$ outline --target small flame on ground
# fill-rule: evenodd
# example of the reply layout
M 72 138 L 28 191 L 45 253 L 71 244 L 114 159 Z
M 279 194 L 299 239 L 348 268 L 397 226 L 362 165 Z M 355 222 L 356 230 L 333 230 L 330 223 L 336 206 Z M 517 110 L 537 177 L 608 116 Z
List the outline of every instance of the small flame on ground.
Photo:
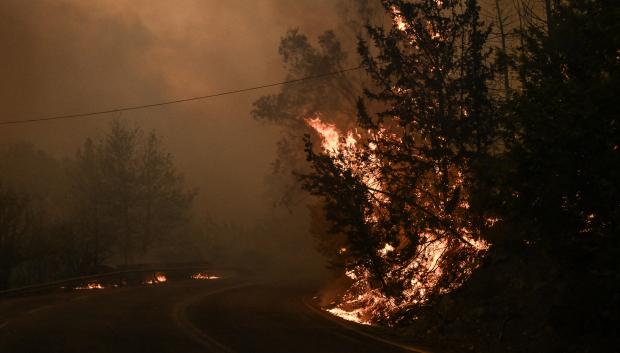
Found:
M 336 307 L 337 308 L 327 309 L 328 313 L 329 312 L 333 315 L 337 316 L 343 319 L 365 325 L 370 325 L 370 323 L 362 319 L 360 314 L 362 310 L 360 309 L 351 311 L 347 311 Z
M 80 286 L 73 288 L 76 290 L 89 290 L 98 289 L 102 289 L 106 288 L 99 283 L 95 282 L 91 283 L 88 283 L 88 284 L 84 286 Z
M 167 281 L 167 277 L 162 273 L 156 273 L 152 279 L 147 280 L 143 283 L 146 284 L 150 285 L 155 284 L 162 283 Z
M 221 278 L 221 277 L 213 275 L 211 275 L 200 273 L 196 273 L 191 276 L 192 279 L 203 280 L 212 280 Z

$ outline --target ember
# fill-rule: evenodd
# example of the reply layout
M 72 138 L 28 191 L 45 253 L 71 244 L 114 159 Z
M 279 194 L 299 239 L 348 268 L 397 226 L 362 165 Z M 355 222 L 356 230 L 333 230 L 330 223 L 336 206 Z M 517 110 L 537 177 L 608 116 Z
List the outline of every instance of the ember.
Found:
M 200 273 L 196 273 L 191 276 L 192 279 L 205 280 L 212 280 L 221 278 L 219 276 L 211 275 Z
M 98 289 L 102 289 L 106 288 L 99 283 L 95 282 L 91 283 L 88 283 L 88 284 L 84 286 L 80 286 L 73 288 L 76 290 L 89 290 Z
M 145 284 L 151 285 L 154 284 L 162 283 L 167 281 L 167 277 L 162 273 L 156 273 L 153 278 L 154 279 L 149 279 L 143 282 Z

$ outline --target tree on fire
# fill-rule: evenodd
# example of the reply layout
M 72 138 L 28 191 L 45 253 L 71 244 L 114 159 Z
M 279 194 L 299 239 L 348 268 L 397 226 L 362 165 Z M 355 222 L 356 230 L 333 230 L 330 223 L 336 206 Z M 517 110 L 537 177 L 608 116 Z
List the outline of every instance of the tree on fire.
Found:
M 255 101 L 252 115 L 255 120 L 282 127 L 282 135 L 277 144 L 277 158 L 273 166 L 273 176 L 278 187 L 285 189 L 278 192 L 281 198 L 280 202 L 288 206 L 295 201 L 299 189 L 297 181 L 292 176 L 293 171 L 304 170 L 303 145 L 300 138 L 308 128 L 304 119 L 319 113 L 329 115 L 332 119 L 350 122 L 355 106 L 354 83 L 344 74 L 307 81 L 305 84 L 284 86 L 278 94 L 264 96 Z M 279 53 L 288 71 L 287 80 L 319 75 L 344 69 L 347 56 L 334 32 L 328 31 L 318 37 L 318 47 L 312 45 L 306 35 L 295 29 L 287 32 L 280 42 Z
M 397 23 L 388 31 L 381 27 L 368 27 L 372 44 L 361 40 L 359 48 L 364 63 L 378 90 L 366 90 L 366 98 L 387 107 L 377 115 L 368 114 L 364 100 L 359 102 L 358 121 L 363 131 L 355 148 L 344 160 L 314 151 L 308 138 L 306 151 L 314 169 L 312 173 L 304 177 L 305 187 L 314 194 L 325 197 L 327 215 L 333 223 L 335 232 L 347 234 L 354 261 L 349 265 L 361 271 L 369 271 L 371 282 L 379 284 L 383 294 L 400 299 L 405 290 L 417 292 L 408 297 L 409 302 L 419 302 L 450 289 L 462 282 L 476 265 L 479 249 L 474 245 L 485 227 L 485 216 L 475 197 L 478 186 L 475 175 L 484 157 L 493 147 L 493 131 L 496 125 L 494 102 L 489 98 L 487 83 L 493 72 L 487 60 L 489 52 L 484 46 L 490 29 L 480 21 L 477 2 L 425 1 L 412 3 L 401 1 L 385 1 L 384 6 Z M 424 249 L 443 243 L 440 256 L 430 268 L 419 265 L 432 259 Z M 397 250 L 380 256 L 381 250 L 386 247 Z M 357 166 L 351 169 L 347 163 Z M 419 284 L 432 282 L 429 286 Z
M 252 115 L 257 121 L 273 124 L 282 128 L 282 135 L 277 144 L 277 157 L 273 165 L 273 172 L 269 179 L 270 186 L 277 196 L 276 204 L 285 206 L 291 210 L 298 206 L 303 196 L 299 181 L 294 174 L 307 172 L 308 168 L 303 151 L 303 135 L 310 131 L 305 119 L 319 115 L 343 126 L 351 126 L 354 122 L 354 116 L 356 104 L 356 92 L 361 92 L 360 82 L 344 74 L 307 81 L 303 84 L 284 86 L 278 94 L 260 97 L 254 104 Z M 313 45 L 306 35 L 295 29 L 287 32 L 280 42 L 279 53 L 288 71 L 287 79 L 295 79 L 323 74 L 345 69 L 348 56 L 341 43 L 333 31 L 326 31 L 317 38 L 317 45 Z M 319 204 L 313 203 L 307 206 L 311 209 L 311 232 L 314 236 L 320 251 L 327 256 L 331 264 L 335 266 L 341 265 L 341 258 L 337 251 L 342 245 L 342 239 L 334 236 L 326 237 L 323 229 L 325 225 L 324 215 Z
M 444 350 L 517 351 L 609 351 L 618 323 L 619 312 L 620 198 L 617 182 L 620 178 L 620 153 L 616 103 L 619 79 L 619 31 L 617 18 L 620 2 L 603 0 L 545 1 L 546 21 L 524 21 L 517 32 L 520 47 L 504 49 L 505 61 L 496 66 L 489 57 L 488 27 L 481 22 L 476 1 L 419 1 L 383 1 L 395 24 L 390 29 L 369 27 L 371 43 L 361 41 L 360 50 L 367 70 L 380 90 L 366 90 L 367 101 L 378 101 L 387 108 L 377 115 L 366 113 L 365 102 L 359 103 L 359 129 L 352 144 L 343 137 L 337 151 L 316 151 L 308 136 L 306 149 L 313 171 L 302 178 L 308 191 L 325 199 L 326 212 L 335 232 L 347 234 L 350 267 L 365 275 L 370 288 L 396 300 L 396 311 L 387 304 L 372 316 L 374 320 L 415 322 L 416 331 L 460 341 Z M 421 273 L 425 247 L 443 242 L 431 272 Z M 517 76 L 499 98 L 492 90 L 506 84 L 506 61 Z M 477 252 L 477 238 L 488 244 L 487 251 Z M 417 294 L 407 282 L 418 281 Z M 398 307 L 401 298 L 413 305 Z

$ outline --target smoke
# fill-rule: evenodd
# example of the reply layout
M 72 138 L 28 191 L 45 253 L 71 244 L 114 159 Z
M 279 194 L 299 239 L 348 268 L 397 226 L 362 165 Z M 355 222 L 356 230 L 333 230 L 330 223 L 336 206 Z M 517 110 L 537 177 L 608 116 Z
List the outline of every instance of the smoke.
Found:
M 298 27 L 312 39 L 327 29 L 340 27 L 339 2 L 324 0 L 267 0 L 258 2 L 239 0 L 221 2 L 197 0 L 170 1 L 136 0 L 35 0 L 31 1 L 5 0 L 0 3 L 0 42 L 4 44 L 0 62 L 0 121 L 17 120 L 106 109 L 201 95 L 278 81 L 286 75 L 277 52 L 280 37 L 290 28 Z M 164 136 L 166 147 L 175 155 L 177 167 L 185 174 L 188 185 L 198 187 L 197 214 L 216 222 L 231 222 L 248 229 L 262 229 L 249 235 L 270 238 L 265 221 L 292 217 L 273 208 L 263 180 L 270 172 L 278 136 L 277 128 L 261 125 L 250 118 L 251 103 L 260 96 L 271 92 L 267 90 L 178 105 L 77 120 L 67 120 L 0 127 L 1 144 L 27 141 L 59 158 L 73 155 L 85 138 L 99 134 L 113 117 L 120 117 L 147 130 L 154 129 Z M 304 237 L 307 229 L 305 215 L 286 220 L 287 232 L 270 241 L 277 243 Z M 311 242 L 304 238 L 299 247 L 307 247 Z M 254 239 L 256 248 L 265 242 Z

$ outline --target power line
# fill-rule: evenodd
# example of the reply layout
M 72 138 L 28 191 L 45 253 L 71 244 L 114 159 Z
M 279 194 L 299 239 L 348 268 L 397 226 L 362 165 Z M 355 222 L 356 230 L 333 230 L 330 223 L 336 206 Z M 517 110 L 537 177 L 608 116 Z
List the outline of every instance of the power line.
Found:
M 345 73 L 361 69 L 363 66 L 358 66 L 331 72 L 284 81 L 235 90 L 221 92 L 207 95 L 160 102 L 141 105 L 122 107 L 112 109 L 81 113 L 60 115 L 21 120 L 6 121 L 0 122 L 0 125 L 11 125 L 31 123 L 44 121 L 68 119 L 91 117 L 112 113 L 150 108 L 187 102 L 191 101 L 204 100 L 217 97 L 236 94 L 256 90 L 290 84 L 331 76 Z

